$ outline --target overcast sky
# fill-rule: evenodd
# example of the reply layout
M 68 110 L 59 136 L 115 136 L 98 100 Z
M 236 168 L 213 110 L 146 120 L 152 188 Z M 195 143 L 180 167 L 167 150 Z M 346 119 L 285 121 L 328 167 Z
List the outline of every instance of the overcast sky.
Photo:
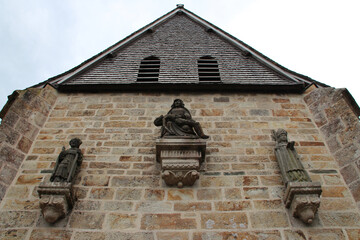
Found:
M 8 96 L 16 89 L 24 89 L 70 69 L 175 8 L 177 3 L 182 3 L 189 10 L 241 40 L 278 63 L 292 70 L 337 88 L 347 88 L 360 105 L 360 60 L 360 0 L 354 0 L 236 0 L 196 0 L 191 1 L 157 0 L 148 1 L 130 0 L 0 0 L 0 110 L 6 102 Z

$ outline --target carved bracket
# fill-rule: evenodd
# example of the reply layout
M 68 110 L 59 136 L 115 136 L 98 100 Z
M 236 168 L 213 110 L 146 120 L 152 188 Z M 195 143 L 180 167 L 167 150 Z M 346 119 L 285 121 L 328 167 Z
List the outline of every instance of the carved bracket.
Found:
M 290 208 L 291 212 L 293 216 L 298 218 L 307 224 L 311 224 L 320 205 L 320 196 L 322 192 L 321 186 L 319 182 L 289 182 L 286 189 L 284 201 L 287 208 Z
M 73 206 L 75 201 L 72 188 L 72 184 L 68 182 L 48 182 L 40 184 L 38 189 L 38 193 L 40 198 L 40 205 L 41 211 L 46 221 L 50 223 L 54 223 L 59 219 L 64 217 Z
M 168 186 L 176 186 L 180 188 L 184 186 L 192 186 L 199 177 L 200 176 L 199 172 L 202 164 L 205 158 L 206 142 L 201 139 L 156 139 L 156 157 L 157 161 L 161 164 L 162 173 L 162 177 Z

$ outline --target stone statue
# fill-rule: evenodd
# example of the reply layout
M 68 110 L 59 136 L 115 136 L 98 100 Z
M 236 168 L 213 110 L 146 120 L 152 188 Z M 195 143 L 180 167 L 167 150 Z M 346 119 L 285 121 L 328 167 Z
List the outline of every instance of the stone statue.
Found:
M 38 192 L 40 199 L 39 204 L 44 218 L 48 223 L 52 224 L 64 217 L 72 208 L 76 200 L 73 191 L 73 181 L 78 169 L 82 162 L 82 154 L 79 147 L 83 142 L 78 138 L 72 138 L 69 143 L 71 148 L 66 151 L 64 146 L 58 157 L 52 174 L 50 179 L 41 183 L 38 188 Z
M 201 138 L 206 139 L 210 136 L 205 135 L 199 123 L 192 119 L 191 115 L 188 109 L 184 107 L 184 102 L 180 99 L 175 99 L 173 103 L 169 112 L 164 116 L 162 115 L 155 119 L 154 124 L 157 126 L 161 126 L 161 138 Z
M 305 170 L 294 147 L 295 141 L 288 142 L 287 133 L 284 129 L 279 129 L 276 131 L 272 130 L 272 137 L 276 142 L 275 153 L 285 185 L 285 194 L 284 198 L 285 206 L 291 210 L 293 216 L 298 218 L 306 224 L 311 224 L 320 205 L 321 186 L 319 182 L 313 182 Z
M 280 166 L 281 171 L 285 185 L 289 182 L 311 182 L 311 180 L 304 168 L 296 151 L 294 147 L 295 142 L 293 141 L 289 142 L 287 136 L 287 132 L 283 129 L 279 129 L 275 132 L 273 129 L 272 134 L 273 139 L 276 141 L 275 153 Z
M 81 165 L 82 161 L 82 154 L 80 149 L 79 148 L 82 143 L 82 142 L 79 138 L 75 138 L 70 140 L 69 144 L 70 144 L 71 148 L 67 150 L 66 151 L 64 146 L 59 155 L 53 172 L 50 178 L 51 183 L 52 182 L 72 182 L 73 179 L 76 171 L 77 167 Z

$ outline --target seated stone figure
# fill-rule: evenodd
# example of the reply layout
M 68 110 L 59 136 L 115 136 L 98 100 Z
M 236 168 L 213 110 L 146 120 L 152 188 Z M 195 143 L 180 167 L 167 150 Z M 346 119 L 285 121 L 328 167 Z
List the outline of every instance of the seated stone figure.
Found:
M 183 138 L 201 138 L 206 139 L 210 136 L 205 135 L 199 123 L 192 119 L 191 115 L 188 109 L 185 108 L 182 99 L 175 99 L 173 103 L 169 112 L 164 116 L 162 115 L 155 119 L 154 124 L 157 126 L 161 126 L 161 137 L 168 138 L 174 137 Z
M 76 168 L 81 165 L 82 159 L 82 155 L 81 151 L 79 147 L 82 143 L 82 142 L 79 138 L 75 138 L 70 140 L 69 144 L 70 144 L 71 148 L 67 150 L 63 147 L 63 149 L 59 155 L 53 172 L 50 178 L 51 183 L 52 182 L 70 182 L 72 181 L 76 171 Z

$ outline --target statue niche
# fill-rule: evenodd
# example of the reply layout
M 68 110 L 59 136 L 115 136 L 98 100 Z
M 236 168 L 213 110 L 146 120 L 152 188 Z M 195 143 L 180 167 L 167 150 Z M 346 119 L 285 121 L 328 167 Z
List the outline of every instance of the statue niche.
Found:
M 162 178 L 168 186 L 176 186 L 180 188 L 184 186 L 192 186 L 199 177 L 199 173 L 201 165 L 205 158 L 206 143 L 204 139 L 208 139 L 210 136 L 205 135 L 199 123 L 192 119 L 190 112 L 184 105 L 183 101 L 180 99 L 175 99 L 169 112 L 164 116 L 162 115 L 155 119 L 154 124 L 161 127 L 161 133 L 160 138 L 156 140 L 156 159 L 161 164 L 162 172 Z
M 276 131 L 272 130 L 272 138 L 276 141 L 275 152 L 276 158 L 278 162 L 286 189 L 284 200 L 286 207 L 289 208 L 293 216 L 298 218 L 306 224 L 311 224 L 320 205 L 321 185 L 317 182 L 313 182 L 307 173 L 302 164 L 294 146 L 295 142 L 294 141 L 288 142 L 287 133 L 284 129 L 279 129 Z
M 49 180 L 43 182 L 39 185 L 38 192 L 40 199 L 40 206 L 44 219 L 49 223 L 54 223 L 61 218 L 65 217 L 65 216 L 74 205 L 75 199 L 72 186 L 76 175 L 82 162 L 82 154 L 79 148 L 82 142 L 78 137 L 70 140 L 69 144 L 72 147 L 66 151 L 64 146 L 58 157 L 52 174 Z

